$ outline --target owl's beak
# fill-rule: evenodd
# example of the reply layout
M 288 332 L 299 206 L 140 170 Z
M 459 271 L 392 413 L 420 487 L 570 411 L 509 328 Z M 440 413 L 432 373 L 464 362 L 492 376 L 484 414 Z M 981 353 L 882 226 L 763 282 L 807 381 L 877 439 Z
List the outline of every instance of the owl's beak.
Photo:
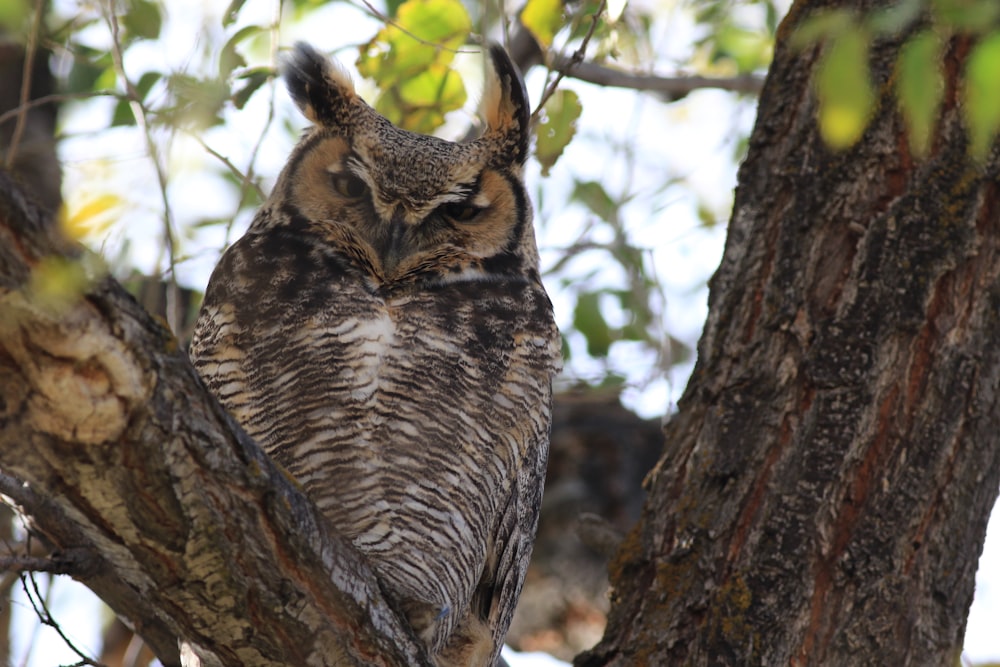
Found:
M 387 232 L 383 239 L 382 247 L 378 249 L 382 262 L 383 270 L 386 275 L 391 275 L 406 255 L 406 240 L 407 224 L 404 219 L 402 212 L 397 212 L 393 217 L 388 226 Z

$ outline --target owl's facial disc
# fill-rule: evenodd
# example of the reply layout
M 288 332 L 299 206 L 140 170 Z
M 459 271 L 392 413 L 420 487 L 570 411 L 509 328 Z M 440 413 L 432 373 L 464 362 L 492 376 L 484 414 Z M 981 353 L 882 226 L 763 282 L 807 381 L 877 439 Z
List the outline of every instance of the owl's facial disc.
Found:
M 466 146 L 391 129 L 400 135 L 392 137 L 393 154 L 386 154 L 384 137 L 318 135 L 293 163 L 289 181 L 293 190 L 291 198 L 308 218 L 350 227 L 371 248 L 371 260 L 388 280 L 403 274 L 431 258 L 439 268 L 453 262 L 462 265 L 509 251 L 521 215 L 511 178 L 479 159 L 477 154 Z

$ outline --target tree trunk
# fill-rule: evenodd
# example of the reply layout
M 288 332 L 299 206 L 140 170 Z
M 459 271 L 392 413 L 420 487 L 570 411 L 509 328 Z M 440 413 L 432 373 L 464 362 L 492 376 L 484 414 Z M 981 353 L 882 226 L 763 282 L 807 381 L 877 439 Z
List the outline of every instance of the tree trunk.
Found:
M 821 46 L 795 52 L 787 43 L 811 3 L 797 2 L 783 24 L 746 160 L 740 171 L 733 216 L 722 264 L 711 282 L 710 310 L 693 376 L 666 431 L 666 454 L 647 480 L 650 496 L 642 518 L 621 547 L 610 569 L 615 590 L 607 632 L 598 647 L 576 660 L 581 665 L 957 665 L 978 561 L 1000 480 L 1000 187 L 997 150 L 983 166 L 969 161 L 956 91 L 970 44 L 958 37 L 947 46 L 945 98 L 930 157 L 920 160 L 911 155 L 892 89 L 893 64 L 905 35 L 875 42 L 870 59 L 879 103 L 865 135 L 853 149 L 833 153 L 818 136 L 812 75 Z M 822 2 L 867 11 L 882 2 Z

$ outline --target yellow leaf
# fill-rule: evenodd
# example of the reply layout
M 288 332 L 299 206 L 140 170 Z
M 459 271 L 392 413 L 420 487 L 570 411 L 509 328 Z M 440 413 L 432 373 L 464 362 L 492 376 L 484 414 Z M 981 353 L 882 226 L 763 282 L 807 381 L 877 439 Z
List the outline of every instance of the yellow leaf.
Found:
M 563 24 L 562 0 L 528 0 L 521 14 L 521 20 L 523 24 L 543 47 L 548 48 L 552 44 L 555 34 Z
M 875 97 L 870 78 L 868 59 L 870 36 L 867 32 L 854 26 L 831 38 L 817 65 L 816 84 L 819 101 L 818 120 L 822 137 L 831 148 L 838 149 L 848 148 L 861 138 L 873 112 Z
M 62 257 L 50 256 L 42 259 L 32 270 L 27 288 L 31 301 L 37 306 L 53 312 L 58 312 L 66 310 L 82 297 L 88 285 L 87 274 L 83 264 L 78 260 Z
M 866 118 L 855 107 L 828 103 L 821 106 L 819 113 L 819 120 L 821 135 L 826 143 L 831 147 L 837 149 L 847 148 L 854 144 L 860 137 L 866 125 Z
M 106 193 L 87 198 L 78 208 L 70 210 L 64 209 L 60 222 L 63 232 L 69 237 L 76 240 L 81 240 L 89 236 L 97 236 L 106 232 L 115 221 L 123 205 L 121 198 L 114 194 Z
M 467 40 L 472 27 L 471 20 L 460 0 L 407 0 L 397 7 L 396 18 L 362 48 L 357 63 L 359 73 L 374 80 L 383 92 L 375 101 L 375 108 L 395 124 L 414 131 L 431 132 L 442 123 L 445 113 L 461 107 L 466 98 L 466 92 L 457 72 L 450 68 L 456 50 Z

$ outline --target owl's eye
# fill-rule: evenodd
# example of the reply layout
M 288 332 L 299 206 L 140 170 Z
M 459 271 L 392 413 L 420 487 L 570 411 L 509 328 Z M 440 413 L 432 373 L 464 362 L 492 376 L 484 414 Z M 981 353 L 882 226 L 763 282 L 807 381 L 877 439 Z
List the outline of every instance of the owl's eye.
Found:
M 438 209 L 443 215 L 457 222 L 467 222 L 471 221 L 482 212 L 482 208 L 463 202 L 453 202 L 441 205 Z
M 333 185 L 337 193 L 347 198 L 356 199 L 365 195 L 368 191 L 368 186 L 362 179 L 352 174 L 346 173 L 341 174 L 332 174 L 332 181 Z

